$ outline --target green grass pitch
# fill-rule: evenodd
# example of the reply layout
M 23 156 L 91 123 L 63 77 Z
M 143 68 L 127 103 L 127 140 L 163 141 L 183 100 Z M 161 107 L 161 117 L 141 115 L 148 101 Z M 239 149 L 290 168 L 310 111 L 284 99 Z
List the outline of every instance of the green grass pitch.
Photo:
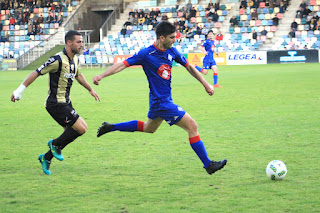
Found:
M 71 91 L 71 96 L 75 109 L 86 121 L 89 127 L 87 133 L 68 146 L 63 152 L 65 159 L 62 163 L 54 159 L 51 166 L 52 175 L 48 176 L 44 175 L 37 159 L 38 155 L 47 151 L 47 141 L 61 134 L 63 129 L 49 116 L 44 107 L 48 86 L 48 76 L 39 77 L 24 93 L 21 101 L 14 103 L 10 102 L 11 94 L 31 71 L 0 72 L 0 212 L 178 212 L 317 212 L 320 208 L 320 171 L 319 167 L 320 157 L 320 112 L 319 107 L 320 79 L 319 64 L 289 64 L 283 65 L 236 66 L 219 66 L 219 82 L 224 88 L 217 88 L 214 96 L 208 96 L 203 88 L 184 68 L 174 66 L 172 76 L 173 101 L 183 107 L 197 122 L 201 138 L 204 142 L 210 157 L 217 160 L 228 158 L 228 164 L 224 169 L 211 176 L 206 173 L 200 161 L 189 145 L 187 133 L 175 126 L 170 127 L 164 122 L 155 134 L 114 132 L 96 139 L 96 131 L 103 121 L 119 122 L 137 119 L 146 121 L 148 109 L 148 84 L 142 69 L 127 69 L 120 73 L 103 80 L 100 86 L 93 86 L 101 99 L 100 103 L 95 101 L 85 89 L 75 82 Z M 265 169 L 270 160 L 283 160 L 289 170 L 285 179 L 281 181 L 272 181 L 267 178 Z M 81 69 L 91 84 L 93 76 L 104 71 L 103 69 Z M 204 77 L 212 84 L 212 72 Z

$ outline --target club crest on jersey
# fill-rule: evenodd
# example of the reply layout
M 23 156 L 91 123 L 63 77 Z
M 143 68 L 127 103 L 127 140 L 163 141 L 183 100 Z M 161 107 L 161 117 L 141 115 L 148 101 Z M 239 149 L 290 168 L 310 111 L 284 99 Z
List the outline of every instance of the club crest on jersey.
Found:
M 171 61 L 172 61 L 172 57 L 173 58 L 169 53 L 168 56 L 168 60 Z
M 158 71 L 158 75 L 162 78 L 166 80 L 170 79 L 171 73 L 171 68 L 170 66 L 166 64 L 162 64 L 159 68 Z

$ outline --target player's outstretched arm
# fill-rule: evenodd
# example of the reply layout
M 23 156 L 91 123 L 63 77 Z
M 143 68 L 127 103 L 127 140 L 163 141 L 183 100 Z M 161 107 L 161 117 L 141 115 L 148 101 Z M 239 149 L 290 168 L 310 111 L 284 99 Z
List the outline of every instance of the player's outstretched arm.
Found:
M 98 95 L 93 89 L 90 84 L 89 84 L 85 78 L 82 74 L 78 74 L 80 75 L 76 76 L 76 80 L 84 87 L 89 91 L 89 92 L 95 99 L 96 100 L 100 102 L 100 99 Z
M 104 78 L 119 72 L 123 70 L 128 67 L 122 62 L 119 62 L 115 64 L 108 68 L 106 71 L 99 75 L 93 77 L 93 83 L 97 85 L 99 85 L 99 81 Z
M 33 71 L 23 82 L 13 93 L 11 96 L 11 100 L 12 102 L 19 101 L 21 99 L 22 95 L 22 94 L 24 91 L 39 75 L 37 71 Z
M 203 77 L 196 69 L 193 65 L 189 64 L 186 68 L 190 74 L 198 80 L 204 87 L 207 93 L 211 96 L 214 94 L 214 90 L 213 86 L 208 83 Z

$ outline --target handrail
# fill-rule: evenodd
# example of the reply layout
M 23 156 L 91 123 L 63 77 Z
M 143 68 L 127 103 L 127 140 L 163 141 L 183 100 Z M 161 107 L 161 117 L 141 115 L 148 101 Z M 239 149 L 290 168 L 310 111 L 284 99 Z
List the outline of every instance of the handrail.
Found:
M 67 31 L 71 28 L 72 30 L 74 27 L 73 23 L 70 22 L 73 21 L 74 18 L 76 18 L 75 15 L 78 15 L 78 11 L 84 7 L 84 3 L 85 4 L 89 1 L 91 0 L 84 0 L 82 1 L 81 1 L 80 5 L 76 8 L 75 13 L 74 11 L 70 17 L 68 17 L 68 18 L 64 24 L 63 25 L 64 29 L 65 27 L 65 31 Z M 71 27 L 68 26 L 71 24 Z
M 114 9 L 107 19 L 100 28 L 100 41 L 102 41 L 104 36 L 107 35 L 107 32 L 112 29 L 111 28 L 112 24 L 115 24 L 116 19 L 120 17 L 120 13 L 123 12 L 124 8 L 124 0 L 121 0 L 121 1 L 116 8 L 117 9 Z
M 35 60 L 34 56 L 39 57 L 47 51 L 51 50 L 54 47 L 59 44 L 61 44 L 61 41 L 56 39 L 51 39 L 54 37 L 60 32 L 58 30 L 57 32 L 46 39 L 41 41 L 31 49 L 20 56 L 16 59 L 17 63 L 17 69 L 22 69 Z

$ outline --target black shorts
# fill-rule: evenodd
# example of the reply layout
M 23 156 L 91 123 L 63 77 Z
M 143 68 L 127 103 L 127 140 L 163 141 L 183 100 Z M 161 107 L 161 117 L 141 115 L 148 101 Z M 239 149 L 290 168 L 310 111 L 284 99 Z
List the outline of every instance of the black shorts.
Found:
M 64 127 L 69 126 L 71 127 L 77 120 L 80 116 L 76 113 L 71 103 L 72 102 L 68 103 L 63 103 L 51 104 L 47 104 L 46 109 L 48 112 L 56 122 L 57 122 L 62 126 Z

